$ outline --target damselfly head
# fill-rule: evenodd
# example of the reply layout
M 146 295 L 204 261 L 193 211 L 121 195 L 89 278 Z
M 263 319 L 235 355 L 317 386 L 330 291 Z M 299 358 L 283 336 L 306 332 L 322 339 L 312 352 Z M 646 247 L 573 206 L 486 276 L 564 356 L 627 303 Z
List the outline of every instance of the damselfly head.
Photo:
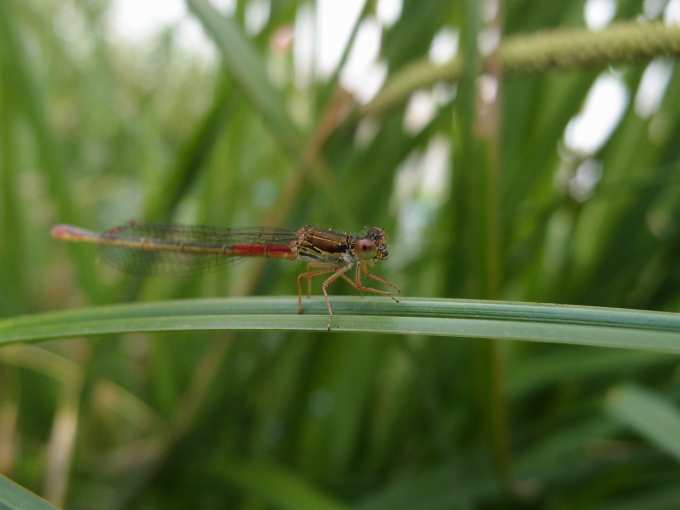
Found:
M 356 255 L 365 260 L 371 259 L 386 260 L 389 256 L 385 242 L 386 234 L 381 228 L 374 227 L 367 230 L 364 237 L 356 241 L 356 242 L 353 248 Z

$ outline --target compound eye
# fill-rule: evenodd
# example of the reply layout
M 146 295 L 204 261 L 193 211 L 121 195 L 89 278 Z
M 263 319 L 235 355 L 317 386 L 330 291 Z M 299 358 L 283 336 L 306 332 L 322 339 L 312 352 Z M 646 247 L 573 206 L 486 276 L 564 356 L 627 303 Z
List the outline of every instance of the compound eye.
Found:
M 358 256 L 363 259 L 368 259 L 374 257 L 376 253 L 378 248 L 374 242 L 368 239 L 364 238 L 357 241 L 354 246 L 354 253 Z

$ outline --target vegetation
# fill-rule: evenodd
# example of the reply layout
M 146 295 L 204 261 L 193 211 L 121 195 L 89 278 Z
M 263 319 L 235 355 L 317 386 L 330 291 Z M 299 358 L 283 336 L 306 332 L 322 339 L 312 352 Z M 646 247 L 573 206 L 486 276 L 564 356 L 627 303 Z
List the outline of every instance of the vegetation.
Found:
M 395 23 L 375 23 L 379 1 L 365 3 L 337 69 L 342 69 L 367 24 L 382 29 L 380 58 L 388 70 L 385 87 L 366 103 L 343 88 L 339 70 L 322 77 L 285 39 L 318 7 L 313 2 L 239 0 L 227 16 L 207 0 L 186 0 L 190 15 L 209 36 L 218 58 L 199 57 L 184 47 L 178 27 L 170 27 L 143 45 L 118 38 L 109 27 L 110 5 L 104 1 L 1 0 L 0 15 L 0 471 L 20 486 L 0 477 L 0 507 L 50 508 L 20 485 L 67 509 L 233 508 L 360 509 L 543 508 L 673 509 L 680 498 L 680 381 L 678 374 L 680 283 L 680 76 L 673 60 L 680 54 L 680 28 L 664 24 L 665 2 L 618 0 L 611 25 L 598 32 L 585 28 L 584 1 L 515 0 L 489 10 L 482 1 L 405 0 Z M 230 226 L 311 224 L 354 233 L 375 225 L 388 231 L 391 257 L 374 271 L 403 290 L 399 305 L 383 297 L 357 297 L 347 284 L 333 284 L 334 330 L 327 332 L 324 301 L 317 295 L 305 301 L 304 315 L 295 315 L 297 263 L 251 261 L 197 278 L 173 281 L 133 278 L 97 262 L 92 246 L 57 244 L 49 235 L 51 225 L 64 222 L 98 230 L 138 219 Z M 623 108 L 603 141 L 575 142 L 576 119 L 597 83 L 620 93 Z M 432 61 L 429 49 L 445 34 L 458 34 L 459 48 L 451 62 Z M 262 5 L 270 7 L 264 26 L 254 30 L 246 21 Z M 501 44 L 478 49 L 502 25 Z M 423 115 L 417 103 L 431 105 L 433 115 Z

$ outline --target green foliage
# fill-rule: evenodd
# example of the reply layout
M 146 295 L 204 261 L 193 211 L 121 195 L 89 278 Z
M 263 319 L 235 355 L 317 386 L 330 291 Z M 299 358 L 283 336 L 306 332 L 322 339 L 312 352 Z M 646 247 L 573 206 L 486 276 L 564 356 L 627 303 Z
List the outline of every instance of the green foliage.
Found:
M 245 22 L 254 1 L 240 0 L 228 18 L 208 0 L 186 0 L 188 10 L 214 44 L 217 60 L 187 52 L 173 27 L 138 45 L 111 34 L 108 1 L 0 0 L 0 460 L 0 472 L 59 506 L 71 508 L 411 508 L 673 508 L 680 496 L 678 326 L 680 239 L 680 112 L 677 29 L 652 23 L 642 29 L 635 21 L 652 2 L 618 1 L 615 28 L 592 34 L 584 26 L 584 2 L 512 1 L 489 21 L 481 2 L 404 1 L 400 20 L 383 29 L 381 55 L 388 69 L 386 86 L 369 104 L 362 104 L 341 88 L 339 71 L 324 79 L 304 76 L 299 56 L 280 41 L 315 4 L 301 1 L 272 1 L 267 24 L 254 35 Z M 342 283 L 331 287 L 335 330 L 326 332 L 325 304 L 318 296 L 306 301 L 303 316 L 296 315 L 296 264 L 249 262 L 189 281 L 134 280 L 96 262 L 92 246 L 60 245 L 48 237 L 51 225 L 66 222 L 100 231 L 134 218 L 227 226 L 311 224 L 354 233 L 374 224 L 388 231 L 391 256 L 375 272 L 403 289 L 403 302 L 354 296 Z M 566 144 L 564 132 L 601 76 L 620 81 L 629 99 L 612 135 L 590 154 Z M 642 114 L 637 105 L 651 58 L 671 76 L 658 108 Z M 435 35 L 446 26 L 460 33 L 459 59 L 435 67 L 427 56 Z M 435 91 L 434 117 L 415 130 L 407 113 L 410 96 Z M 3 478 L 1 506 L 43 509 L 46 504 Z M 496 51 L 482 57 L 476 45 L 496 22 L 507 36 Z M 509 68 L 498 95 L 479 96 L 480 72 L 492 83 L 503 63 Z M 443 147 L 451 152 L 442 175 L 435 175 L 426 161 Z M 375 16 L 376 2 L 367 2 L 352 32 L 343 63 L 364 21 Z

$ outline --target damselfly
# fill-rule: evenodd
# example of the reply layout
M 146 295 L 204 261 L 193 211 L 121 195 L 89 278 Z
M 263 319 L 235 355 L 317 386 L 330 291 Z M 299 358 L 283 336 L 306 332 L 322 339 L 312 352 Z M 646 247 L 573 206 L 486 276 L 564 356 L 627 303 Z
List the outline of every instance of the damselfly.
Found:
M 329 275 L 321 286 L 329 313 L 328 330 L 330 330 L 333 312 L 326 288 L 338 278 L 343 278 L 359 292 L 365 291 L 388 296 L 398 303 L 396 298 L 387 291 L 364 286 L 360 280 L 363 275 L 400 291 L 387 280 L 370 273 L 368 263 L 374 260 L 386 260 L 388 256 L 385 231 L 377 227 L 369 228 L 361 238 L 307 225 L 298 229 L 263 227 L 223 229 L 218 227 L 171 224 L 145 224 L 133 222 L 99 233 L 68 225 L 57 225 L 52 230 L 52 237 L 66 241 L 97 243 L 99 256 L 113 266 L 132 274 L 163 276 L 185 276 L 221 267 L 241 258 L 250 257 L 263 257 L 307 262 L 307 270 L 298 276 L 298 313 L 302 313 L 302 281 L 308 280 L 308 294 L 311 293 L 311 277 Z M 355 275 L 353 280 L 346 275 L 354 267 Z

